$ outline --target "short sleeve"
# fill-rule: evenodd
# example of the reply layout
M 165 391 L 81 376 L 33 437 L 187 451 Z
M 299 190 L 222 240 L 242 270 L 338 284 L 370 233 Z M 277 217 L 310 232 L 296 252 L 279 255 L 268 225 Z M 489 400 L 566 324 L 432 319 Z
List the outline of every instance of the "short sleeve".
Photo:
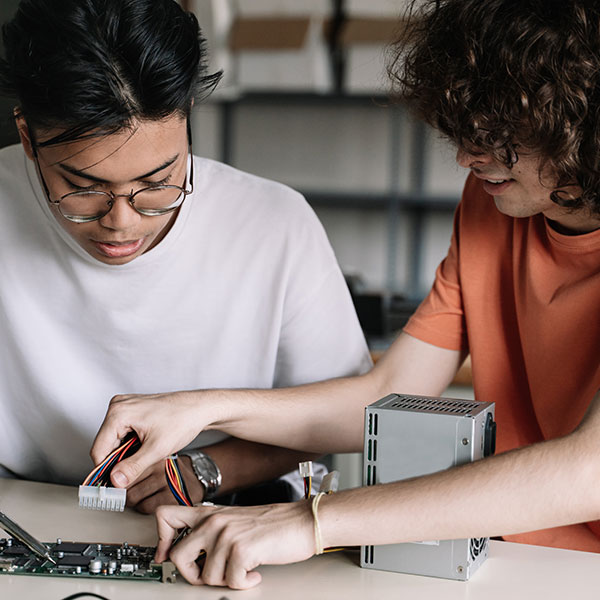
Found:
M 468 351 L 468 345 L 461 290 L 459 256 L 461 212 L 463 205 L 462 201 L 457 208 L 455 215 L 453 233 L 448 254 L 438 267 L 432 289 L 405 326 L 404 331 L 408 334 L 423 341 L 442 348 L 453 350 Z
M 369 370 L 372 365 L 368 349 L 348 288 L 322 225 L 308 206 L 309 214 L 305 214 L 302 227 L 297 220 L 293 233 L 292 251 L 287 268 L 286 298 L 277 356 L 274 388 L 360 374 Z

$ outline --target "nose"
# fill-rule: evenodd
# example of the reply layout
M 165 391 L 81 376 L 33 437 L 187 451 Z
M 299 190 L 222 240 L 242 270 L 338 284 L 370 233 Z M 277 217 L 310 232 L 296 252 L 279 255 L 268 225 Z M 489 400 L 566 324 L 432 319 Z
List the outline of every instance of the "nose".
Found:
M 141 216 L 131 205 L 129 201 L 130 194 L 115 196 L 111 210 L 103 217 L 99 221 L 102 226 L 112 230 L 118 230 L 125 231 L 134 227 L 139 223 Z
M 457 150 L 456 161 L 460 167 L 466 168 L 470 168 L 482 166 L 487 165 L 492 163 L 494 159 L 490 155 L 486 154 L 471 154 L 460 148 Z

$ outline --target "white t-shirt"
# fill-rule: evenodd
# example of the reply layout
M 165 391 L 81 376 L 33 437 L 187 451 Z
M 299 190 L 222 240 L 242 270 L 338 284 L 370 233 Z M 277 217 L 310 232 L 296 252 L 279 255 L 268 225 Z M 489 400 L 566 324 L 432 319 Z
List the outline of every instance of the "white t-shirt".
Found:
M 122 393 L 155 393 L 197 388 L 280 387 L 363 372 L 371 366 L 368 351 L 345 283 L 321 224 L 300 194 L 283 185 L 253 176 L 214 161 L 195 157 L 195 192 L 186 199 L 171 230 L 157 246 L 124 266 L 107 265 L 92 258 L 60 226 L 48 208 L 32 164 L 18 145 L 0 152 L 0 466 L 23 478 L 73 484 L 80 483 L 93 466 L 88 453 L 112 396 Z M 200 446 L 224 438 L 219 432 L 206 432 Z

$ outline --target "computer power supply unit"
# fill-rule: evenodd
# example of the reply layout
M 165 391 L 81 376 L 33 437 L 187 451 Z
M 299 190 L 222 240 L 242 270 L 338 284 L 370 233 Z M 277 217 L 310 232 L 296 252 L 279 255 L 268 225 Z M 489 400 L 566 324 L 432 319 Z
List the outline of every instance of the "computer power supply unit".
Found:
M 372 485 L 396 481 L 428 474 L 480 459 L 494 453 L 496 428 L 494 417 L 494 404 L 458 399 L 391 394 L 368 406 L 365 415 L 364 470 L 364 485 Z M 361 567 L 460 580 L 467 580 L 488 556 L 488 538 L 456 540 L 437 540 L 375 546 L 363 546 L 361 550 Z

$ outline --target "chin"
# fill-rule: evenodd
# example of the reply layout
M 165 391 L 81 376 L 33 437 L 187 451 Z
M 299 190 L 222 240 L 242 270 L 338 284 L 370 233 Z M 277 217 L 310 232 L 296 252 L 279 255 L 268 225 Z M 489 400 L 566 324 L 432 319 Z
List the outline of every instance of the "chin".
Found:
M 517 206 L 512 202 L 506 199 L 499 196 L 500 197 L 494 197 L 494 202 L 498 210 L 503 214 L 510 217 L 518 218 L 531 217 L 533 213 L 522 206 Z

